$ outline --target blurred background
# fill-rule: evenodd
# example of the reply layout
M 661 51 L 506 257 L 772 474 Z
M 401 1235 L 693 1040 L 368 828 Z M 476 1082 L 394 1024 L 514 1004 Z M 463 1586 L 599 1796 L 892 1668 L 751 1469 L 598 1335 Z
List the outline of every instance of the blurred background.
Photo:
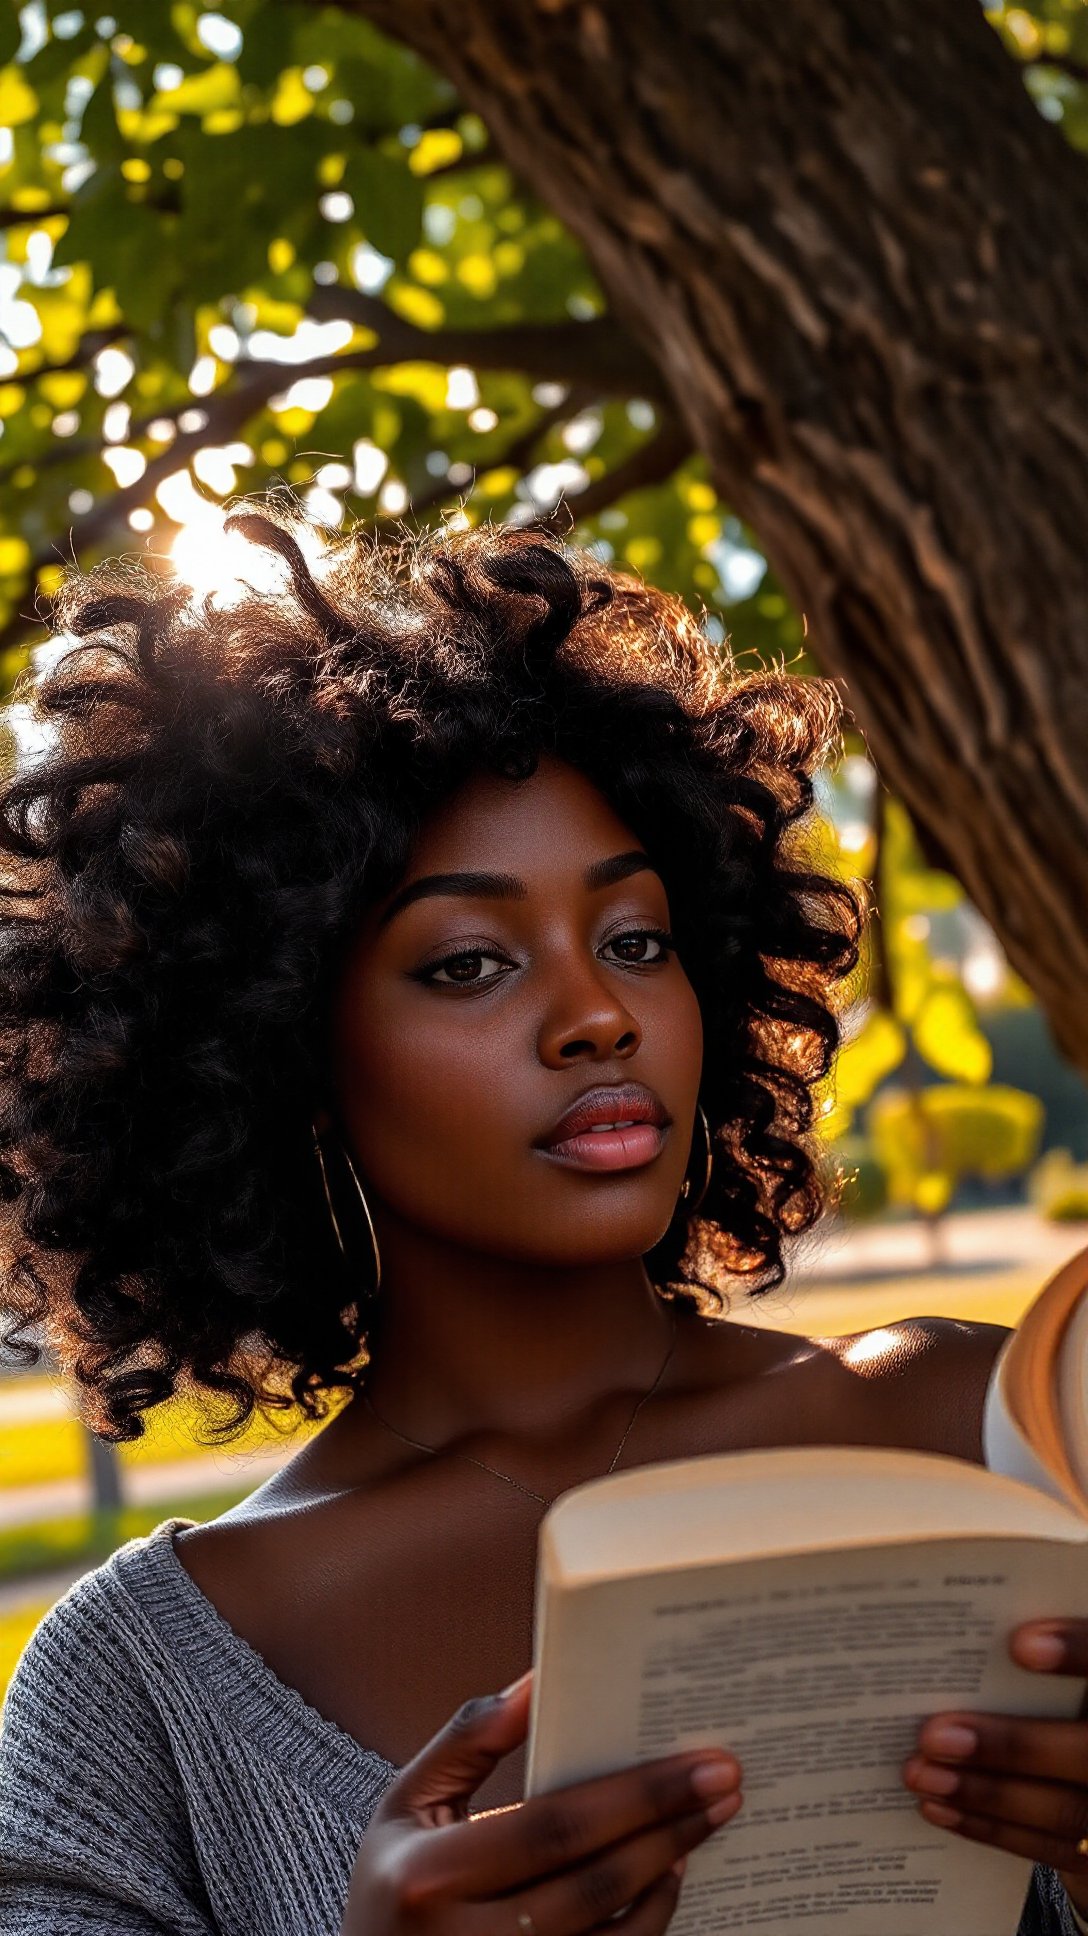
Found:
M 1025 628 L 1010 512 L 1024 411 L 1009 404 L 1008 342 L 1048 388 L 1044 415 L 1084 458 L 1085 422 L 1065 400 L 1068 341 L 1047 342 L 1048 316 L 1008 323 L 1017 258 L 949 264 L 954 219 L 1005 237 L 1031 228 L 1035 298 L 1059 316 L 1045 279 L 1070 275 L 1084 210 L 1081 151 L 1088 145 L 1088 11 L 1081 0 L 1026 7 L 888 4 L 954 64 L 963 103 L 985 69 L 995 151 L 1009 132 L 1046 202 L 1046 222 L 1002 201 L 1011 178 L 997 160 L 988 179 L 966 122 L 946 143 L 963 145 L 962 216 L 935 206 L 948 156 L 918 149 L 869 237 L 841 234 L 805 260 L 805 299 L 741 240 L 763 226 L 761 247 L 802 248 L 754 160 L 728 207 L 715 188 L 695 220 L 691 161 L 654 146 L 656 171 L 616 216 L 627 246 L 668 256 L 667 290 L 728 283 L 732 248 L 785 306 L 746 315 L 751 369 L 726 329 L 705 351 L 722 381 L 717 422 L 677 397 L 697 363 L 670 322 L 659 337 L 630 255 L 608 245 L 602 198 L 615 197 L 616 140 L 595 152 L 575 118 L 562 134 L 569 178 L 523 148 L 498 81 L 493 106 L 462 85 L 457 50 L 386 37 L 384 7 L 124 0 L 106 13 L 33 1 L 0 21 L 0 749 L 9 762 L 35 750 L 16 682 L 51 654 L 39 614 L 68 566 L 124 552 L 210 591 L 241 568 L 222 516 L 231 494 L 286 482 L 317 526 L 552 517 L 574 540 L 684 596 L 740 661 L 835 675 L 855 712 L 842 765 L 821 777 L 820 864 L 870 887 L 876 914 L 845 1018 L 846 1046 L 821 1102 L 821 1134 L 848 1176 L 840 1210 L 797 1248 L 790 1280 L 755 1315 L 786 1330 L 841 1333 L 918 1312 L 1013 1323 L 1056 1264 L 1088 1240 L 1088 1015 L 1077 1001 L 1080 938 L 1053 916 L 1055 826 L 1082 835 L 1066 807 L 1026 835 L 1013 780 L 1042 797 L 1084 724 L 1084 684 L 1061 683 L 1077 642 L 1050 621 L 1045 572 L 1031 628 Z M 167 1516 L 210 1517 L 260 1483 L 298 1440 L 259 1420 L 230 1450 L 201 1445 L 199 1413 L 179 1401 L 150 1416 L 145 1439 L 115 1450 L 93 1439 L 48 1361 L 33 1374 L 0 1357 L 0 1689 L 32 1624 L 78 1573 Z M 860 360 L 832 356 L 850 263 L 851 328 L 871 343 L 889 310 L 882 278 L 919 273 L 929 248 L 974 315 L 972 335 L 916 303 L 941 435 L 910 485 L 933 518 L 903 563 L 876 568 L 865 547 L 898 517 L 891 481 L 869 487 L 855 453 L 892 428 L 885 480 L 915 432 Z M 957 460 L 953 394 L 1013 466 L 974 479 L 1010 574 L 991 604 L 962 553 L 947 570 L 938 513 Z M 871 522 L 827 534 L 818 568 L 775 503 L 799 504 L 799 423 L 808 409 L 834 437 Z M 969 607 L 997 691 L 1010 665 L 1055 727 L 1032 736 L 1019 709 L 974 736 L 979 688 L 955 684 Z M 907 66 L 885 72 L 888 137 L 910 147 Z M 987 842 L 964 834 L 967 771 L 994 793 Z M 862 102 L 885 56 L 859 33 L 853 82 Z M 928 737 L 943 706 L 964 723 L 941 768 Z M 776 385 L 788 431 L 750 401 L 762 380 Z M 610 9 L 584 9 L 582 57 L 607 27 Z M 1085 908 L 1085 882 L 1059 854 L 1074 917 Z M 939 148 L 945 101 L 934 105 L 926 140 Z M 753 61 L 786 58 L 769 30 Z M 570 50 L 553 7 L 557 74 Z M 1068 537 L 1083 548 L 1083 488 Z M 750 439 L 735 434 L 744 390 Z

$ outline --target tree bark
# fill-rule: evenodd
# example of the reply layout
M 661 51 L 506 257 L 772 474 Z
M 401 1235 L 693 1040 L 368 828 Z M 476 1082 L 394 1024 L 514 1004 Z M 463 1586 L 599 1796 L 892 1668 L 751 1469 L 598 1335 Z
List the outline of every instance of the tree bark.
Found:
M 1060 132 L 1040 115 L 975 0 L 584 0 L 344 0 L 446 72 L 518 174 L 581 239 L 615 314 L 656 364 L 724 499 L 749 523 L 805 617 L 816 658 L 843 686 L 886 780 L 908 803 L 930 852 L 943 854 L 1040 1000 L 1065 1051 L 1088 1071 L 1088 554 L 1084 531 L 1088 443 L 1088 170 Z

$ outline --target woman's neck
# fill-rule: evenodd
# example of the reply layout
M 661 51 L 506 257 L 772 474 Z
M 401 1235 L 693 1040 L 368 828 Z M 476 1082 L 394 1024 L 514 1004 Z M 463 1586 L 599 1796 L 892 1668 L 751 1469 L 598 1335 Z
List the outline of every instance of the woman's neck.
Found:
M 478 1432 L 518 1438 L 548 1437 L 571 1427 L 610 1392 L 647 1390 L 659 1371 L 674 1328 L 671 1312 L 656 1294 L 641 1259 L 564 1269 L 461 1252 L 421 1232 L 384 1221 L 381 1233 L 382 1283 L 377 1316 L 367 1334 L 373 1358 L 366 1387 L 376 1409 L 412 1437 L 437 1447 Z

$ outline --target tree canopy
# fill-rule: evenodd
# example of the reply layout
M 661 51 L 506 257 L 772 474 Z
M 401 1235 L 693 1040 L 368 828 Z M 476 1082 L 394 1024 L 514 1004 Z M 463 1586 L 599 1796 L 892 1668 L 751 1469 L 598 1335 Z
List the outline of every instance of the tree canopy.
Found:
M 845 673 L 886 775 L 907 795 L 929 857 L 949 862 L 983 902 L 1025 979 L 1036 979 L 1067 1042 L 1088 1063 L 1088 1025 L 1072 1040 L 1063 985 L 1032 976 L 1018 907 L 1004 924 L 967 844 L 949 838 L 895 737 L 920 730 L 919 662 L 904 645 L 899 674 L 882 666 L 888 624 L 859 555 L 850 585 L 834 548 L 810 559 L 782 540 L 783 578 L 767 563 L 781 530 L 741 514 L 724 488 L 731 448 L 682 407 L 683 378 L 635 315 L 639 290 L 614 300 L 623 265 L 576 211 L 617 161 L 604 132 L 594 150 L 593 94 L 556 134 L 571 165 L 555 196 L 503 116 L 527 91 L 514 64 L 524 5 L 504 11 L 493 67 L 494 126 L 457 73 L 471 67 L 470 8 L 239 0 L 210 11 L 190 0 L 117 0 L 108 15 L 34 0 L 0 27 L 0 224 L 7 253 L 0 275 L 0 674 L 8 688 L 42 629 L 34 613 L 69 563 L 122 552 L 175 562 L 195 579 L 221 568 L 214 546 L 225 498 L 283 479 L 318 522 L 528 518 L 556 511 L 575 537 L 705 608 L 708 628 L 740 654 Z M 883 858 L 884 908 L 869 1021 L 843 1063 L 840 1129 L 911 1045 L 926 1067 L 948 1080 L 984 1084 L 990 1067 L 971 988 L 930 927 L 932 910 L 962 905 L 962 889 L 928 864 L 897 801 L 881 819 L 869 801 L 842 816 L 834 864 L 861 875 Z M 615 204 L 623 238 L 663 252 L 662 224 L 713 238 L 715 221 L 786 304 L 779 347 L 802 397 L 863 388 L 872 372 L 844 359 L 814 305 L 744 217 L 757 192 L 736 150 L 735 206 L 700 204 L 689 155 L 674 159 L 661 135 L 654 180 Z M 1081 0 L 1041 0 L 1030 8 L 990 5 L 985 29 L 1004 66 L 999 78 L 1073 149 L 1088 147 L 1088 9 Z M 750 474 L 736 471 L 745 514 L 767 505 L 777 457 L 738 346 L 718 345 Z M 880 8 L 821 10 L 846 37 L 846 76 L 896 59 L 896 21 L 927 23 L 923 1 L 881 0 Z M 555 51 L 554 92 L 578 95 L 615 25 L 612 7 L 578 9 L 582 69 L 543 6 L 533 27 Z M 941 169 L 921 156 L 900 237 L 869 220 L 860 179 L 857 219 L 891 275 L 905 278 L 911 230 L 925 228 Z M 951 373 L 973 411 L 1001 393 L 1008 336 L 997 331 L 990 365 L 982 324 Z M 661 79 L 662 115 L 705 149 L 719 134 L 695 80 L 688 100 L 673 100 Z M 908 570 L 953 609 L 958 595 L 939 544 L 920 536 Z M 723 47 L 752 11 L 739 0 L 703 12 Z M 771 128 L 799 181 L 807 166 L 801 130 Z M 971 59 L 974 0 L 946 7 Z M 1080 215 L 1060 168 L 1052 183 L 1071 228 Z M 952 105 L 977 79 L 968 65 L 946 78 Z M 814 32 L 811 74 L 799 49 L 793 85 L 819 80 Z M 888 695 L 867 679 L 866 625 Z M 838 606 L 849 611 L 849 652 L 837 657 Z M 637 10 L 639 32 L 665 34 L 670 23 Z M 901 407 L 874 382 L 872 410 Z M 863 346 L 867 319 L 859 296 L 852 326 Z M 979 503 L 1004 480 L 978 478 Z M 698 330 L 674 352 L 695 356 Z

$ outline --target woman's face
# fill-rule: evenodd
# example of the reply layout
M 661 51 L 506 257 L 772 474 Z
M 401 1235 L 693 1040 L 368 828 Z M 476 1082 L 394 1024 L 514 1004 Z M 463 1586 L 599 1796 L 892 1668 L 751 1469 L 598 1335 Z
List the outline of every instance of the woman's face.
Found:
M 587 777 L 554 757 L 545 757 L 527 781 L 480 774 L 455 793 L 425 825 L 398 889 L 366 914 L 336 989 L 331 1020 L 335 1102 L 370 1203 L 451 1244 L 540 1264 L 581 1264 L 643 1255 L 661 1238 L 674 1213 L 688 1158 L 702 1062 L 701 1018 L 692 986 L 666 939 L 671 919 L 665 888 L 627 825 Z M 619 1088 L 601 1103 L 596 1120 L 634 1126 L 606 1131 L 559 1121 L 588 1091 Z

